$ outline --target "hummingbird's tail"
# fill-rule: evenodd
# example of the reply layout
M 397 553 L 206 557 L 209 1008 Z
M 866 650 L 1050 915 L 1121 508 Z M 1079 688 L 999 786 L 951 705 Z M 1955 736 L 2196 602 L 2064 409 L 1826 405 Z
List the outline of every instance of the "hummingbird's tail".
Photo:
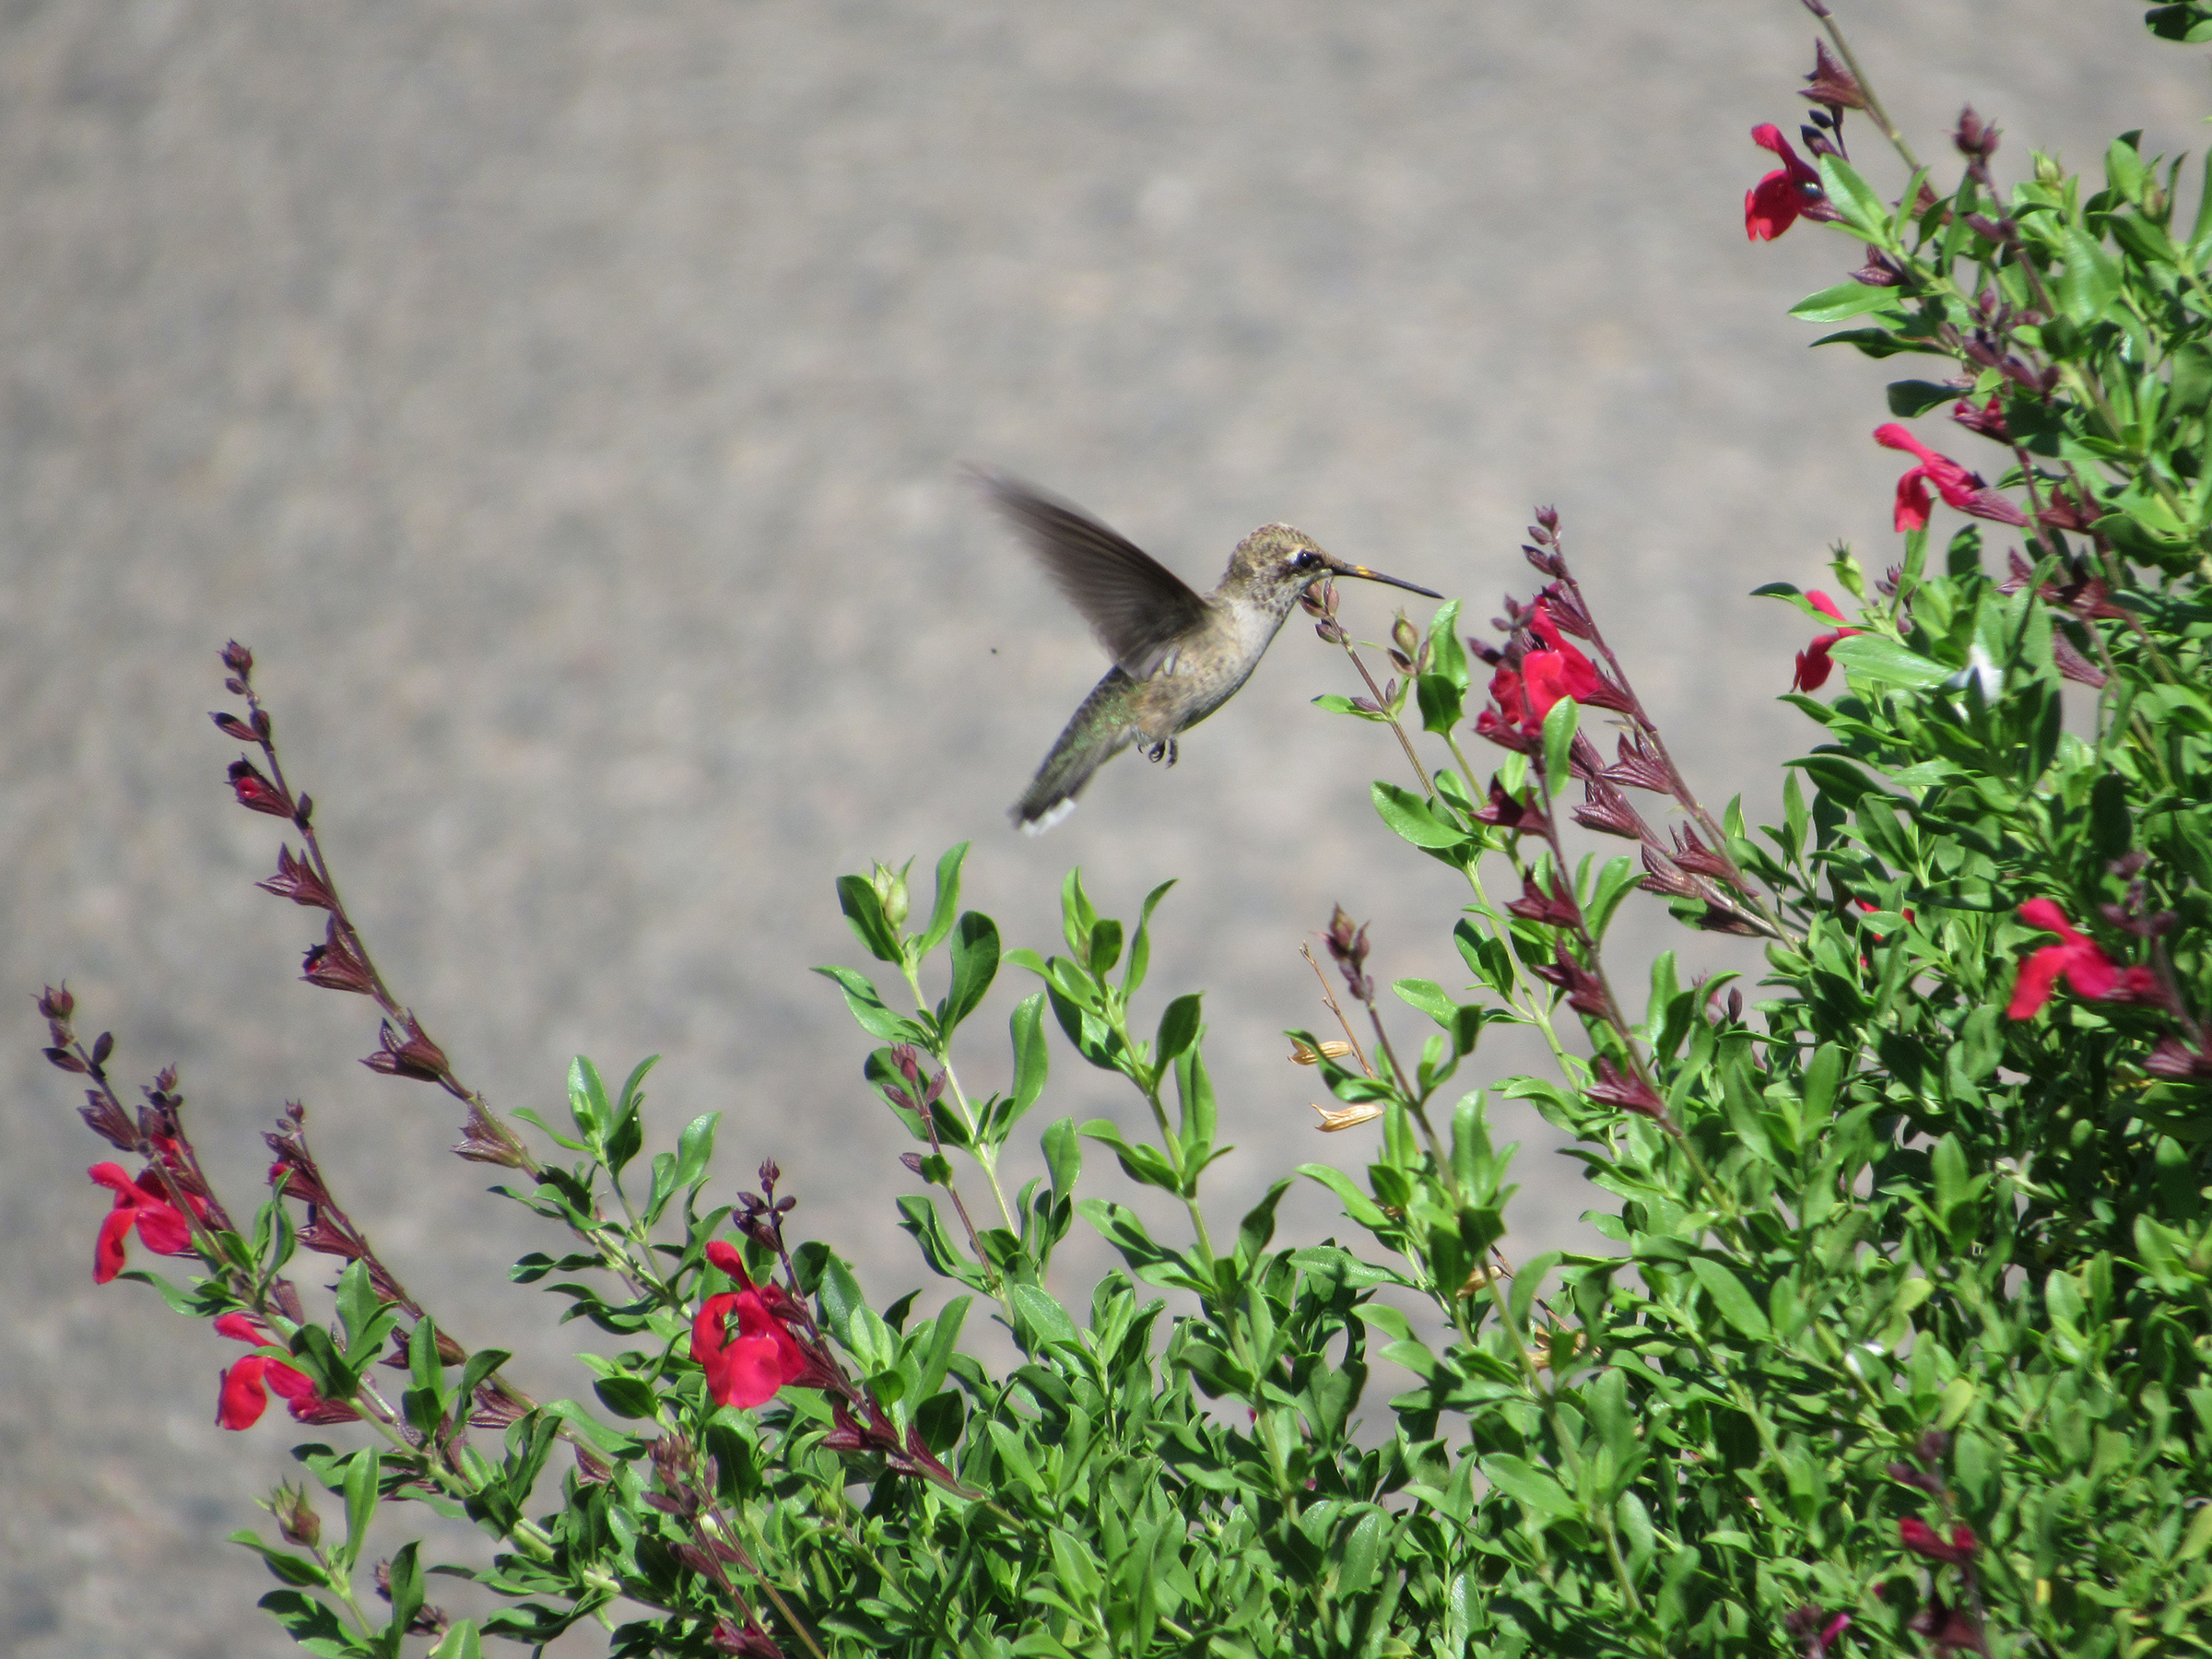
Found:
M 1130 744 L 1135 735 L 1129 719 L 1132 699 L 1137 682 L 1116 665 L 1100 681 L 1065 726 L 1027 791 L 1009 813 L 1014 823 L 1027 834 L 1039 835 L 1074 810 L 1076 798 L 1098 769 Z

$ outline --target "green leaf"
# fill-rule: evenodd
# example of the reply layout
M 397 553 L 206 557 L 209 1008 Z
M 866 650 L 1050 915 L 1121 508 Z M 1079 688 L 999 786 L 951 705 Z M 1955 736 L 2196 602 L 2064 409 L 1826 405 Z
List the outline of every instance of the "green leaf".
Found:
M 884 1004 L 872 983 L 864 975 L 844 967 L 832 965 L 817 967 L 814 971 L 832 980 L 841 988 L 850 1011 L 865 1031 L 883 1041 L 929 1047 L 929 1033 L 913 1020 L 894 1013 Z
M 1579 707 L 1571 697 L 1561 697 L 1548 711 L 1543 724 L 1544 781 L 1550 794 L 1557 798 L 1572 782 L 1570 756 L 1579 723 Z
M 1041 1146 L 1045 1157 L 1054 1197 L 1064 1199 L 1072 1194 L 1079 1178 L 1081 1164 L 1080 1141 L 1072 1118 L 1061 1118 L 1049 1126 L 1041 1138 Z
M 1016 1320 L 1016 1337 L 1025 1352 L 1034 1354 L 1049 1344 L 1065 1344 L 1080 1349 L 1081 1344 L 1077 1328 L 1065 1310 L 1041 1288 L 1033 1285 L 1016 1285 L 1010 1292 L 1009 1304 Z
M 611 1125 L 612 1114 L 601 1079 L 593 1062 L 580 1054 L 572 1060 L 568 1079 L 568 1103 L 577 1132 L 590 1144 L 602 1142 Z
M 716 1132 L 722 1113 L 714 1111 L 696 1118 L 679 1134 L 674 1183 L 677 1189 L 687 1189 L 703 1178 L 712 1159 Z
M 1912 688 L 1922 688 L 1940 685 L 1951 677 L 1952 670 L 1910 650 L 1900 642 L 1880 635 L 1862 633 L 1838 641 L 1830 649 L 1831 659 L 1845 668 L 1847 674 L 1880 683 Z
M 372 1447 L 355 1452 L 347 1467 L 343 1485 L 347 1522 L 347 1535 L 344 1544 L 332 1551 L 334 1561 L 341 1572 L 348 1570 L 358 1560 L 366 1544 L 369 1529 L 378 1506 L 381 1460 L 378 1451 Z
M 880 900 L 868 878 L 854 874 L 839 877 L 835 883 L 842 912 L 861 943 L 877 960 L 901 967 L 906 960 L 897 935 L 885 917 Z
M 963 841 L 947 850 L 941 857 L 935 868 L 935 898 L 929 924 L 912 947 L 917 960 L 941 943 L 952 927 L 959 902 L 962 865 L 971 844 Z
M 1751 1294 L 1729 1268 L 1702 1255 L 1689 1258 L 1690 1272 L 1712 1301 L 1724 1319 L 1741 1335 L 1754 1341 L 1767 1341 L 1772 1334 L 1766 1315 Z
M 1893 248 L 1890 208 L 1848 162 L 1833 155 L 1822 155 L 1818 161 L 1823 191 L 1861 239 L 1887 252 Z
M 1516 1455 L 1500 1453 L 1481 1456 L 1478 1466 L 1493 1486 L 1544 1516 L 1556 1518 L 1578 1514 L 1580 1506 L 1553 1476 Z
M 476 1620 L 464 1618 L 453 1623 L 431 1651 L 430 1659 L 481 1659 L 482 1652 L 479 1630 Z
M 994 1123 L 994 1135 L 1001 1137 L 1037 1102 L 1047 1082 L 1049 1071 L 1049 1046 L 1044 1036 L 1042 1023 L 1045 994 L 1039 992 L 1021 1001 L 1008 1020 L 1014 1053 L 1013 1094 Z
M 1149 965 L 1149 923 L 1156 908 L 1176 883 L 1171 879 L 1159 884 L 1147 895 L 1141 907 L 1135 930 L 1131 937 L 1122 987 L 1124 998 L 1134 996 L 1143 982 Z
M 1182 1054 L 1197 1038 L 1200 1028 L 1202 993 L 1193 993 L 1176 997 L 1163 1012 L 1159 1025 L 1153 1057 L 1155 1065 L 1165 1065 Z
M 2053 287 L 2061 311 L 2069 320 L 2085 328 L 2100 320 L 2118 300 L 2122 279 L 2117 263 L 2102 246 L 2076 226 L 2068 225 L 2064 232 L 2065 265 Z
M 260 1555 L 273 1574 L 285 1583 L 296 1586 L 328 1587 L 331 1578 L 319 1564 L 312 1559 L 276 1549 L 263 1543 L 255 1534 L 246 1529 L 230 1533 L 226 1540 L 252 1550 Z
M 1809 323 L 1837 322 L 1878 310 L 1897 307 L 1897 293 L 1893 288 L 1871 287 L 1849 280 L 1812 294 L 1791 308 L 1789 315 Z M 1871 355 L 1889 355 L 1889 351 L 1871 348 L 1887 343 L 1888 335 L 1877 335 L 1872 341 L 1861 337 L 1866 331 L 1853 331 L 1850 334 L 1834 335 L 1815 344 L 1825 344 L 1831 340 L 1858 344 Z M 1908 350 L 1910 347 L 1898 346 L 1892 349 Z
M 386 1634 L 394 1637 L 405 1632 L 423 1606 L 425 1595 L 422 1571 L 418 1558 L 419 1541 L 410 1540 L 393 1554 L 387 1572 L 388 1596 L 393 1610 Z
M 952 950 L 952 984 L 937 1013 L 940 1040 L 949 1040 L 951 1033 L 980 1004 L 995 977 L 1001 957 L 1000 935 L 992 918 L 971 910 L 959 917 Z
M 1378 781 L 1371 785 L 1371 795 L 1379 816 L 1393 831 L 1415 846 L 1429 849 L 1458 848 L 1468 841 L 1466 830 L 1447 820 L 1420 795 L 1397 784 Z
M 1886 390 L 1888 406 L 1890 412 L 1905 419 L 1914 418 L 1933 408 L 1958 400 L 1961 394 L 1958 387 L 1918 380 L 1906 380 L 1889 383 Z

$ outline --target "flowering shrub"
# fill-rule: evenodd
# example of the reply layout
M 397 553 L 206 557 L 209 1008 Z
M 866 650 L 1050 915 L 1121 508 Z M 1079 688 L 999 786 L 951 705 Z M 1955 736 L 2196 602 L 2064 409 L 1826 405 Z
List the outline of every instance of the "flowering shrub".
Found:
M 1410 781 L 1372 786 L 1385 829 L 1467 884 L 1451 929 L 1468 982 L 1378 982 L 1389 948 L 1339 910 L 1324 931 L 1335 1034 L 1291 1034 L 1336 1101 L 1319 1127 L 1372 1135 L 1354 1168 L 1306 1163 L 1225 1232 L 1202 1191 L 1221 1147 L 1199 994 L 1146 997 L 1158 887 L 1125 926 L 1066 878 L 1062 955 L 1014 948 L 959 899 L 965 846 L 942 857 L 924 919 L 900 870 L 841 877 L 838 900 L 873 968 L 825 967 L 869 1041 L 862 1077 L 914 1141 L 901 1224 L 958 1295 L 928 1318 L 910 1294 L 879 1310 L 829 1241 L 792 1241 L 779 1170 L 721 1204 L 712 1113 L 650 1155 L 641 1064 L 616 1091 L 576 1061 L 565 1124 L 496 1115 L 382 977 L 333 880 L 308 798 L 288 782 L 246 650 L 226 651 L 238 802 L 290 826 L 265 889 L 326 918 L 302 977 L 382 1010 L 373 1070 L 444 1089 L 465 1111 L 457 1155 L 507 1171 L 505 1192 L 563 1236 L 514 1269 L 613 1338 L 589 1402 L 535 1400 L 504 1378 L 505 1352 L 456 1342 L 350 1221 L 293 1105 L 269 1136 L 271 1195 L 241 1228 L 206 1181 L 169 1071 L 130 1112 L 65 989 L 43 995 L 54 1064 L 87 1080 L 88 1124 L 141 1170 L 100 1162 L 95 1277 L 135 1279 L 254 1350 L 222 1375 L 218 1420 L 251 1430 L 275 1391 L 298 1420 L 347 1430 L 298 1454 L 344 1521 L 331 1537 L 306 1487 L 276 1492 L 268 1610 L 315 1653 L 475 1655 L 487 1634 L 534 1644 L 599 1615 L 618 1654 L 2160 1654 L 2212 1652 L 2212 676 L 2211 171 L 2193 225 L 2176 218 L 2182 167 L 2115 142 L 2100 186 L 2034 157 L 2030 178 L 2000 189 L 1995 128 L 1963 116 L 1955 187 L 1913 155 L 1827 20 L 1799 153 L 1771 125 L 1753 137 L 1785 161 L 1746 201 L 1753 238 L 1830 224 L 1865 243 L 1864 265 L 1795 310 L 1867 356 L 1936 358 L 1935 379 L 1898 381 L 1875 441 L 1914 456 L 1896 492 L 1901 548 L 1878 578 L 1840 548 L 1833 596 L 1769 586 L 1826 630 L 1797 654 L 1789 695 L 1819 739 L 1786 773 L 1775 826 L 1703 804 L 1634 688 L 1547 512 L 1523 548 L 1541 586 L 1472 641 L 1453 604 L 1392 630 L 1382 685 L 1323 588 L 1306 604 L 1370 690 L 1324 706 L 1392 729 Z M 1510 1160 L 1488 1126 L 1498 1101 L 1532 1108 L 1575 1137 L 1606 1251 L 1504 1259 Z M 411 1501 L 472 1519 L 500 1543 L 488 1562 L 437 1566 L 505 1607 L 456 1618 L 429 1606 L 418 1543 L 360 1573 L 371 1518 Z M 1684 984 L 1671 952 L 1630 981 L 1606 949 L 1609 924 L 1640 892 L 1740 945 L 1742 969 Z M 1152 1135 L 1062 1118 L 1019 1147 L 1060 1042 L 1141 1098 Z M 971 1096 L 954 1061 L 1006 967 L 1033 986 L 1011 1009 L 1012 1091 Z M 1351 1240 L 1275 1243 L 1277 1203 L 1300 1176 L 1338 1197 Z M 1494 1025 L 1532 1027 L 1554 1066 L 1461 1092 Z M 1085 1175 L 1085 1144 L 1182 1210 L 1168 1239 Z M 1051 1262 L 1079 1216 L 1126 1266 L 1073 1298 Z M 1959 434 L 1996 444 L 1990 482 L 1902 424 L 1945 408 Z M 1886 192 L 1849 158 L 1845 116 L 1863 113 L 1904 168 Z M 960 1343 L 979 1299 L 1015 1336 L 1020 1360 L 994 1371 Z M 341 1264 L 326 1315 L 289 1278 L 303 1251 Z M 190 1284 L 125 1266 L 130 1231 L 153 1253 L 198 1259 Z M 2212 35 L 2203 6 L 2154 11 L 2160 34 Z M 1376 1358 L 1414 1378 L 1387 1403 L 1366 1397 Z M 1607 861 L 1570 849 L 1578 831 L 1634 844 Z M 2018 532 L 1997 568 L 1986 526 Z

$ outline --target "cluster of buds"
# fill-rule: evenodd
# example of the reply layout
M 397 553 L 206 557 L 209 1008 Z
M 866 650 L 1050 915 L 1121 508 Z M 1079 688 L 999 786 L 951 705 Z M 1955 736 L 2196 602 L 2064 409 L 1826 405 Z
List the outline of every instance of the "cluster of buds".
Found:
M 774 1159 L 765 1159 L 758 1170 L 761 1192 L 740 1194 L 737 1199 L 732 1223 L 750 1241 L 780 1257 L 783 1256 L 782 1218 L 795 1208 L 797 1201 L 794 1196 L 776 1197 L 775 1187 L 782 1173 Z
M 1342 645 L 1348 641 L 1349 635 L 1337 619 L 1339 597 L 1334 580 L 1330 577 L 1300 592 L 1298 602 L 1308 615 L 1316 618 L 1315 633 L 1324 643 Z
M 1371 949 L 1366 924 L 1356 926 L 1341 905 L 1336 905 L 1324 937 L 1328 950 L 1343 974 L 1349 994 L 1356 1000 L 1371 1006 L 1375 995 L 1374 980 L 1363 971 Z

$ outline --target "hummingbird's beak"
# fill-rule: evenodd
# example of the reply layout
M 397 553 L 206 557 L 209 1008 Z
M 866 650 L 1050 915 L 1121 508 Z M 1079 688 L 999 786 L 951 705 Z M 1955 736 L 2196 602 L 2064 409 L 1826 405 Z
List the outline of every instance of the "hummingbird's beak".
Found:
M 1374 571 L 1362 566 L 1337 559 L 1332 557 L 1328 560 L 1335 572 L 1339 575 L 1369 580 L 1399 587 L 1432 598 L 1442 599 L 1442 594 L 1406 581 Z

